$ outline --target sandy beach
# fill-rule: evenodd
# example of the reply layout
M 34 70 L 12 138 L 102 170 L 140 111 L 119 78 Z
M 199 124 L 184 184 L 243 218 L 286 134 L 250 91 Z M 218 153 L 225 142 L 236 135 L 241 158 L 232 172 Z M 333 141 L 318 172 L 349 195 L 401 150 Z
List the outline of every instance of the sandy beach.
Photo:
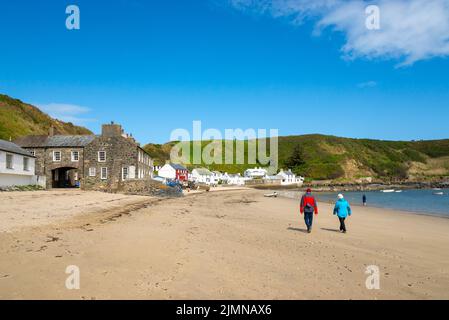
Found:
M 0 299 L 303 299 L 449 299 L 449 219 L 372 208 L 354 207 L 354 214 L 347 223 L 349 233 L 338 233 L 338 221 L 332 214 L 332 206 L 320 202 L 320 213 L 315 220 L 313 233 L 307 235 L 302 217 L 299 213 L 297 200 L 282 198 L 264 198 L 264 191 L 241 190 L 193 193 L 182 198 L 168 199 L 77 191 L 56 191 L 0 193 Z M 68 276 L 65 272 L 68 265 L 78 266 L 80 270 L 80 290 L 68 290 L 64 284 Z M 366 266 L 375 265 L 380 268 L 380 290 L 366 289 Z

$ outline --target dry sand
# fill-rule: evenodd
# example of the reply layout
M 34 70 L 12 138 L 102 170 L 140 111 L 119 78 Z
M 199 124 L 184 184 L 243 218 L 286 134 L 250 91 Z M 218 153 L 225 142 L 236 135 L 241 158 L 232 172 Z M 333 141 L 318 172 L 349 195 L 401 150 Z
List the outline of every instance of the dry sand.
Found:
M 2 199 L 7 199 L 6 206 L 1 209 L 3 230 L 11 230 L 0 234 L 0 299 L 268 299 L 449 299 L 449 219 L 417 215 L 370 208 L 357 207 L 348 222 L 348 234 L 337 233 L 338 221 L 333 215 L 330 205 L 320 204 L 321 212 L 316 220 L 312 234 L 305 233 L 303 220 L 299 214 L 297 201 L 284 198 L 263 198 L 263 192 L 254 190 L 239 190 L 222 192 L 198 193 L 177 199 L 158 199 L 79 192 L 68 193 L 58 198 L 58 211 L 63 209 L 64 220 L 47 217 L 45 223 L 27 225 L 26 215 L 40 216 L 39 209 L 46 213 L 55 202 L 40 196 L 26 205 L 23 196 L 42 195 L 38 193 L 19 195 L 15 193 L 1 194 Z M 81 290 L 67 290 L 65 286 L 67 265 L 79 266 L 81 273 Z M 380 269 L 380 290 L 366 290 L 365 267 L 376 264 Z M 73 215 L 74 205 L 92 207 L 83 201 L 94 198 L 96 209 Z M 21 230 L 5 218 L 15 214 L 7 208 L 16 208 L 22 224 Z M 107 201 L 120 197 L 122 205 L 111 207 Z

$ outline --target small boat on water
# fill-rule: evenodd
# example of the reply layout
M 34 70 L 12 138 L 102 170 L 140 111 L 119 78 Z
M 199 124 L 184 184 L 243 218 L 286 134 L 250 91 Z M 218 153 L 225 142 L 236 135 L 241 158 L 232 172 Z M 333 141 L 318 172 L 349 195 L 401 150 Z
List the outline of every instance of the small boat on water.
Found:
M 388 190 L 381 190 L 381 192 L 386 193 L 393 193 L 396 191 L 394 189 L 390 189 Z
M 434 192 L 433 195 L 437 195 L 440 196 L 444 195 L 444 192 Z
M 402 190 L 397 190 L 394 192 L 398 193 L 402 193 L 404 191 Z

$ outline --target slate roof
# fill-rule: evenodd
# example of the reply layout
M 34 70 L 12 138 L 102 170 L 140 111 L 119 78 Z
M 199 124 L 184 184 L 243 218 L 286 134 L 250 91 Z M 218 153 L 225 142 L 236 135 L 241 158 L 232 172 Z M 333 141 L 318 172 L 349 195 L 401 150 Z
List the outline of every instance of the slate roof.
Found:
M 15 143 L 25 148 L 38 147 L 84 147 L 93 141 L 97 137 L 94 135 L 66 135 L 44 136 L 34 136 L 30 135 L 15 140 Z
M 197 168 L 193 170 L 196 170 L 197 173 L 201 175 L 212 175 L 212 174 L 208 169 L 204 168 Z
M 278 176 L 279 175 L 280 175 L 284 174 L 288 176 L 294 176 L 293 172 L 290 170 L 286 171 L 283 171 L 279 172 Z
M 170 163 L 170 166 L 176 170 L 187 170 L 185 167 L 179 164 Z
M 14 143 L 0 139 L 0 150 L 12 153 L 33 157 L 28 151 L 22 148 Z

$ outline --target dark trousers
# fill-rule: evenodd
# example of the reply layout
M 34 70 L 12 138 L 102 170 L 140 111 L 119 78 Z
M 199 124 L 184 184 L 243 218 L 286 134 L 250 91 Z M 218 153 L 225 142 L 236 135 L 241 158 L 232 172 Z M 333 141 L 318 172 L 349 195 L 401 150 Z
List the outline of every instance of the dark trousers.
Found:
M 340 218 L 339 216 L 340 226 L 340 231 L 346 231 L 345 220 L 347 218 Z
M 308 230 L 312 228 L 313 218 L 313 213 L 304 213 L 305 224 L 306 224 Z

